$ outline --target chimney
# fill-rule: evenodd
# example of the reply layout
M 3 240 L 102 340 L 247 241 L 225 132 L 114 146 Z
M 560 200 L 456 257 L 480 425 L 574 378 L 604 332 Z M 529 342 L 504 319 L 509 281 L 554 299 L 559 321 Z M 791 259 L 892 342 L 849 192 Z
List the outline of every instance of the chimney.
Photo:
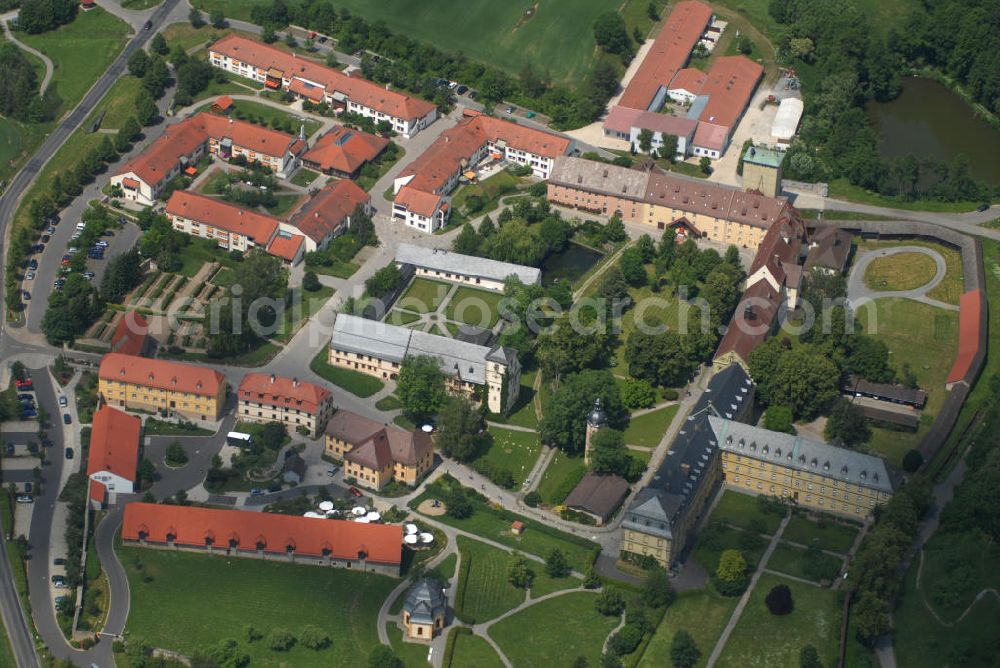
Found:
M 272 384 L 275 383 L 276 379 L 276 375 L 272 373 L 270 377 L 270 381 Z
M 299 388 L 299 381 L 297 377 L 294 377 L 292 383 L 293 387 L 297 388 L 298 386 Z

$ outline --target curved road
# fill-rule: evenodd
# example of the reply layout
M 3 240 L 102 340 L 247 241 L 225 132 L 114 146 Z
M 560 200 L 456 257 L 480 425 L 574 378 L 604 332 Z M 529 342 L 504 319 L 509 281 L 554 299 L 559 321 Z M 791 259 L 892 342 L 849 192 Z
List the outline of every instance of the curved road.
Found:
M 942 281 L 948 268 L 941 254 L 934 250 L 923 246 L 899 246 L 890 248 L 874 250 L 860 254 L 851 270 L 848 280 L 848 298 L 853 302 L 886 298 L 904 298 L 924 303 L 936 307 L 956 311 L 960 309 L 957 305 L 950 304 L 928 297 L 927 293 Z M 887 291 L 869 288 L 865 282 L 865 274 L 870 264 L 878 259 L 904 253 L 916 253 L 929 257 L 935 262 L 936 268 L 934 277 L 925 284 L 911 290 Z
M 10 29 L 8 22 L 17 17 L 18 11 L 13 11 L 0 16 L 3 26 L 3 30 L 7 39 L 18 47 L 43 61 L 45 68 L 45 72 L 40 87 L 39 94 L 43 96 L 53 76 L 54 66 L 50 58 L 43 53 L 18 40 Z

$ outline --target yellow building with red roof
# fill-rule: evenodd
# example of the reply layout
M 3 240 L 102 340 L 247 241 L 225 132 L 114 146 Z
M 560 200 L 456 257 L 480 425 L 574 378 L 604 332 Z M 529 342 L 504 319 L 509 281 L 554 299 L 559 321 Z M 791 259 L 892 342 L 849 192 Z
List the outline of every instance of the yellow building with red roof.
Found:
M 152 359 L 117 353 L 108 353 L 102 358 L 98 373 L 98 393 L 108 405 L 120 408 L 177 415 L 195 421 L 219 420 L 224 410 L 227 384 L 224 376 L 220 372 L 204 367 L 161 359 Z

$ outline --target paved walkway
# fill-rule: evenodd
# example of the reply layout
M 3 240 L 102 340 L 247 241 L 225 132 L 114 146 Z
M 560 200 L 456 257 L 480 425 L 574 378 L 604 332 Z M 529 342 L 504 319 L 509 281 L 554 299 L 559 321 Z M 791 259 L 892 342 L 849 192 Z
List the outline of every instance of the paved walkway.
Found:
M 12 11 L 0 16 L 0 22 L 2 22 L 4 34 L 8 40 L 26 52 L 31 54 L 39 59 L 44 63 L 45 71 L 39 89 L 39 95 L 44 95 L 53 76 L 54 66 L 50 58 L 43 53 L 17 39 L 9 26 L 9 21 L 17 17 L 19 11 Z
M 939 252 L 923 246 L 899 246 L 869 251 L 860 254 L 850 272 L 848 280 L 848 298 L 855 304 L 865 301 L 886 298 L 901 298 L 913 300 L 943 309 L 958 311 L 960 307 L 928 297 L 927 293 L 935 287 L 944 279 L 947 269 L 945 261 Z M 934 277 L 926 284 L 915 289 L 898 291 L 886 291 L 869 288 L 865 281 L 865 274 L 870 264 L 875 260 L 905 253 L 917 253 L 929 257 L 935 262 L 936 270 Z
M 783 532 L 791 518 L 790 513 L 785 516 L 771 540 L 758 565 L 746 590 L 741 597 L 725 628 L 719 637 L 707 661 L 707 668 L 712 668 L 718 660 L 726 643 L 737 624 L 762 573 L 766 572 L 766 565 L 777 546 Z

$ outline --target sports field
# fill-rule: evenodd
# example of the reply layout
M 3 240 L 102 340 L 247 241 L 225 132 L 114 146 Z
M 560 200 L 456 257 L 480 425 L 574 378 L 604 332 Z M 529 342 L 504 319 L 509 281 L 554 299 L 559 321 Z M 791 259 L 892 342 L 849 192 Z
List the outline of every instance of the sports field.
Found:
M 394 32 L 434 46 L 451 54 L 462 53 L 474 60 L 501 67 L 516 75 L 529 62 L 537 71 L 548 72 L 555 83 L 576 84 L 588 71 L 595 49 L 592 27 L 598 15 L 619 5 L 605 0 L 509 0 L 502 2 L 487 0 L 466 0 L 459 4 L 451 0 L 425 0 L 417 4 L 406 0 L 341 0 L 335 4 L 338 10 L 345 9 L 371 22 L 382 21 Z M 236 3 L 226 0 L 204 0 L 201 4 L 204 11 L 220 8 L 230 17 L 249 20 L 251 6 L 269 4 L 271 0 L 252 0 Z M 525 12 L 535 9 L 529 18 Z

